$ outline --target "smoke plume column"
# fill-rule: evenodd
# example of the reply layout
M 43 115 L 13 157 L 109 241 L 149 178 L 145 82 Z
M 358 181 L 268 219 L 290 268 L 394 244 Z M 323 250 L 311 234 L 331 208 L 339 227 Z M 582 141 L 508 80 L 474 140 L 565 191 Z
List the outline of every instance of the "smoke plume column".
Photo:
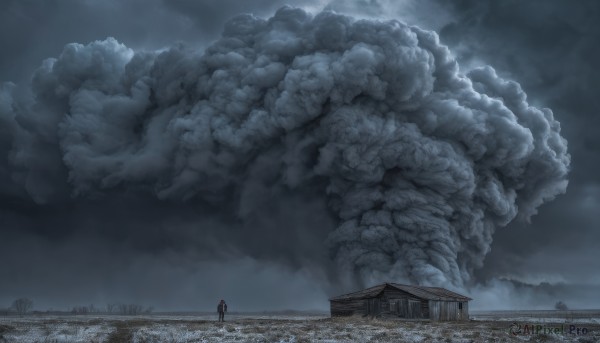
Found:
M 489 66 L 461 74 L 455 59 L 434 33 L 393 21 L 358 20 L 328 11 L 312 16 L 300 9 L 285 7 L 267 20 L 243 14 L 227 22 L 221 38 L 201 53 L 179 46 L 160 52 L 135 52 L 111 38 L 86 45 L 68 44 L 57 59 L 47 59 L 32 78 L 30 99 L 20 94 L 16 85 L 5 83 L 0 90 L 0 150 L 7 158 L 0 173 L 11 175 L 1 197 L 15 197 L 21 188 L 38 204 L 63 201 L 65 194 L 76 197 L 96 197 L 108 192 L 137 192 L 175 201 L 198 201 L 217 206 L 234 203 L 231 215 L 243 220 L 263 201 L 282 194 L 311 190 L 326 200 L 339 225 L 324 243 L 346 274 L 367 282 L 384 279 L 435 285 L 464 286 L 489 250 L 494 230 L 519 217 L 529 219 L 540 205 L 566 190 L 570 158 L 558 124 L 550 110 L 531 107 L 518 83 L 500 79 Z

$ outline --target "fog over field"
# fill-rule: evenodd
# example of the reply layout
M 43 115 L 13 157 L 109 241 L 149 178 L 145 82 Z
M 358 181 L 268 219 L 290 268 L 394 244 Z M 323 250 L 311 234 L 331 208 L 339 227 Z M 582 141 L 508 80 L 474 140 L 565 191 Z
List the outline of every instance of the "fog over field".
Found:
M 600 2 L 569 1 L 305 0 L 289 3 L 278 0 L 236 1 L 232 0 L 24 1 L 10 0 L 0 3 L 0 225 L 2 271 L 0 277 L 0 311 L 22 296 L 33 300 L 33 310 L 70 310 L 74 307 L 122 303 L 152 306 L 155 311 L 213 311 L 219 299 L 226 299 L 232 311 L 329 311 L 328 297 L 384 282 L 446 287 L 473 298 L 472 310 L 550 310 L 560 300 L 570 309 L 600 309 L 600 263 L 598 217 L 600 206 L 600 163 L 599 72 Z

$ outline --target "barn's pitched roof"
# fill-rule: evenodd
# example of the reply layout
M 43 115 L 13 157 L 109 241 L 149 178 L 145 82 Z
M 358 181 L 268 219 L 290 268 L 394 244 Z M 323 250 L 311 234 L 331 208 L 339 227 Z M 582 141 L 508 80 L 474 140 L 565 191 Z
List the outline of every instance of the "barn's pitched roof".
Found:
M 388 283 L 385 285 L 389 285 L 395 288 L 402 290 L 415 296 L 422 299 L 431 300 L 465 301 L 473 300 L 470 298 L 440 287 L 428 287 L 422 286 L 406 285 L 394 283 Z
M 468 301 L 473 299 L 467 297 L 440 287 L 431 287 L 408 285 L 393 283 L 385 283 L 380 285 L 375 286 L 359 291 L 338 296 L 328 299 L 331 301 L 351 300 L 377 297 L 386 287 L 391 287 L 405 292 L 421 299 L 430 300 L 461 301 Z
M 465 296 L 440 287 L 428 287 L 428 290 L 442 297 L 451 298 L 459 300 L 473 300 L 470 298 Z
M 372 298 L 377 296 L 383 291 L 387 284 L 383 284 L 375 286 L 363 290 L 346 294 L 331 298 L 330 300 L 348 300 L 359 299 Z

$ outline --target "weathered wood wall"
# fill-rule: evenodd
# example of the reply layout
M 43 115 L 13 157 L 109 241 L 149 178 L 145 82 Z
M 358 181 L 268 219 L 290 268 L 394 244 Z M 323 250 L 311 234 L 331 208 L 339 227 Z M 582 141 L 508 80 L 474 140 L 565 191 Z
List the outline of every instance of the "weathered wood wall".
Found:
M 365 306 L 366 299 L 356 299 L 352 300 L 330 301 L 330 308 L 331 316 L 345 316 L 358 315 L 358 314 L 362 315 L 366 315 L 366 304 Z
M 419 319 L 426 318 L 425 313 L 423 310 L 422 303 L 419 299 L 413 299 L 406 298 L 402 299 L 391 299 L 388 301 L 390 305 L 390 314 L 393 314 L 398 317 L 402 318 L 415 319 Z
M 460 316 L 459 320 L 468 321 L 469 319 L 468 303 L 467 301 L 463 301 L 462 304 L 462 308 L 463 309 L 459 310 L 460 314 Z
M 468 310 L 468 302 L 450 301 L 445 301 L 429 300 L 430 315 L 430 319 L 437 321 L 460 321 L 469 319 Z
M 428 318 L 428 302 L 414 297 L 413 295 L 398 289 L 387 287 L 384 291 L 381 298 L 382 304 L 382 309 L 387 310 L 382 313 L 386 315 L 391 315 L 403 318 L 416 319 Z

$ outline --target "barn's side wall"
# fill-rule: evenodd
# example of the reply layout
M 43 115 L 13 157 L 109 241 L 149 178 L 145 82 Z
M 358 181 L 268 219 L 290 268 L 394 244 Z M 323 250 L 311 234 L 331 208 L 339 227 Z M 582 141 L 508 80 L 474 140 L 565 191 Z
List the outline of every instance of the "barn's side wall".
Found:
M 469 319 L 468 310 L 468 302 L 464 301 L 445 301 L 431 300 L 427 303 L 429 303 L 430 314 L 429 319 L 436 321 L 461 321 Z
M 330 312 L 332 317 L 337 316 L 341 316 L 362 315 L 366 314 L 365 312 L 366 308 L 365 299 L 351 299 L 353 300 L 348 300 L 330 301 Z
M 424 319 L 428 318 L 429 312 L 427 301 L 423 301 L 409 293 L 392 287 L 386 287 L 380 296 L 381 311 L 375 315 L 389 316 L 412 319 Z
M 461 318 L 458 320 L 468 321 L 469 319 L 468 301 L 463 301 L 462 304 Z

